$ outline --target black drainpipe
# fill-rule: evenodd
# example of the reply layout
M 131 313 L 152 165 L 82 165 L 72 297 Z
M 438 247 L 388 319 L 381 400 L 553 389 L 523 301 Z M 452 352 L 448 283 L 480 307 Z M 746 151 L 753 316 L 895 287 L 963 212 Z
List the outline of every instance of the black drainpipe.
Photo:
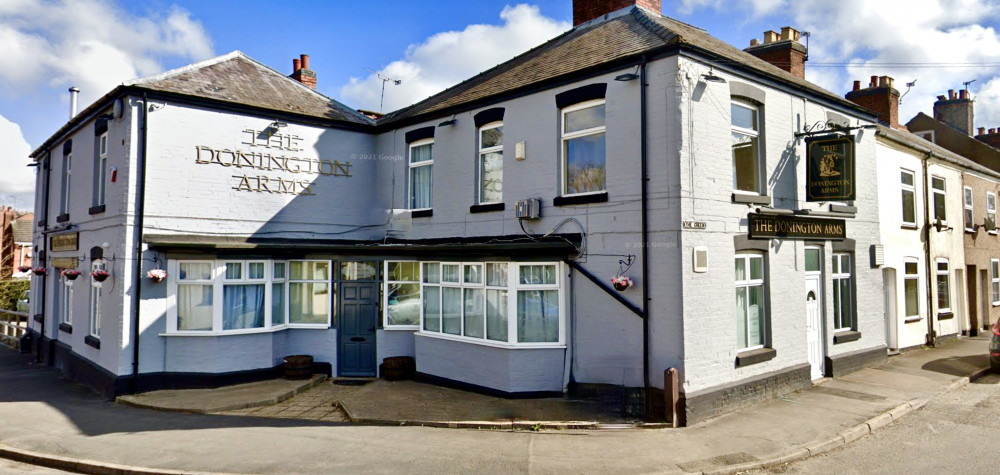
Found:
M 644 387 L 647 391 L 650 387 L 649 364 L 649 295 L 648 226 L 648 214 L 647 189 L 649 180 L 647 162 L 647 107 L 646 92 L 647 84 L 646 71 L 647 57 L 643 54 L 640 65 L 640 122 L 641 168 L 641 236 L 642 284 L 642 299 L 641 308 L 643 316 L 642 320 L 643 336 L 643 365 Z
M 44 173 L 44 192 L 42 196 L 43 202 L 43 214 L 42 219 L 46 222 L 42 235 L 41 249 L 39 253 L 35 253 L 36 258 L 41 253 L 46 260 L 48 256 L 46 243 L 47 241 L 47 235 L 45 232 L 48 228 L 50 182 L 51 176 L 51 149 L 45 155 L 43 167 Z M 44 328 L 45 324 L 46 280 L 48 276 L 43 276 L 40 280 L 38 296 L 34 298 L 40 298 L 40 335 L 38 339 L 36 358 L 36 363 L 42 363 L 42 342 L 45 332 Z M 44 258 L 40 264 L 45 265 Z
M 931 230 L 931 215 L 930 210 L 932 203 L 930 202 L 929 189 L 931 185 L 928 168 L 928 162 L 933 155 L 929 151 L 922 161 L 924 214 L 924 221 L 923 232 L 925 256 L 925 266 L 926 276 L 925 283 L 927 306 L 927 329 L 926 343 L 930 346 L 936 346 L 936 333 L 934 327 L 934 322 L 936 315 L 934 308 L 934 300 L 933 291 L 936 280 L 936 262 L 932 263 Z
M 140 147 L 137 166 L 138 173 L 136 194 L 137 198 L 136 217 L 136 228 L 134 242 L 134 252 L 135 252 L 132 284 L 133 290 L 131 304 L 133 339 L 133 350 L 132 377 L 130 383 L 130 393 L 138 393 L 139 361 L 139 355 L 141 290 L 142 251 L 143 233 L 144 201 L 144 187 L 145 183 L 148 124 L 148 111 L 147 94 L 143 91 L 142 98 L 142 107 L 140 135 Z

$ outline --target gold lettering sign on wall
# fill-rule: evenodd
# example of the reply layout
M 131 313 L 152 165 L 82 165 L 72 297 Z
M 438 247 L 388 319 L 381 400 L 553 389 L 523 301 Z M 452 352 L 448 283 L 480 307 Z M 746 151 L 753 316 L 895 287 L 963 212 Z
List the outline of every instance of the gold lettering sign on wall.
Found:
M 74 251 L 78 250 L 78 232 L 55 235 L 50 236 L 50 251 Z
M 753 239 L 767 239 L 774 238 L 798 240 L 841 240 L 846 238 L 846 224 L 844 219 L 824 219 L 777 215 L 764 215 L 752 213 L 748 215 L 749 229 L 748 238 Z
M 196 146 L 195 164 L 214 165 L 236 169 L 247 169 L 263 172 L 283 172 L 295 175 L 310 175 L 344 177 L 351 177 L 350 171 L 351 163 L 334 160 L 310 158 L 283 154 L 282 152 L 301 152 L 301 137 L 295 135 L 274 133 L 249 129 L 244 129 L 242 145 L 262 150 L 245 150 L 224 148 L 220 149 L 202 145 Z M 313 196 L 313 180 L 292 179 L 256 174 L 235 174 L 232 189 L 239 191 L 246 191 Z
M 71 269 L 76 268 L 79 264 L 78 258 L 52 258 L 51 261 L 52 266 L 59 269 Z
M 819 137 L 811 137 L 806 139 L 807 154 L 807 201 L 853 201 L 856 194 L 854 140 L 853 136 L 826 135 Z

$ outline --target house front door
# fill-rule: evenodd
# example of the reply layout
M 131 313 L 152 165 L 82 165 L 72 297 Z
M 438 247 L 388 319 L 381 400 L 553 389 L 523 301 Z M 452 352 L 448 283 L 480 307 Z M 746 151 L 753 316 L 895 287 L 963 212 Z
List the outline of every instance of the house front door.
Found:
M 368 377 L 376 376 L 376 330 L 378 322 L 378 312 L 379 284 L 375 282 L 340 282 L 338 321 L 339 319 L 338 338 L 338 376 Z
M 821 275 L 808 275 L 806 279 L 806 303 L 807 343 L 808 359 L 812 369 L 812 379 L 818 379 L 824 377 L 824 356 L 822 336 L 821 302 L 820 285 Z

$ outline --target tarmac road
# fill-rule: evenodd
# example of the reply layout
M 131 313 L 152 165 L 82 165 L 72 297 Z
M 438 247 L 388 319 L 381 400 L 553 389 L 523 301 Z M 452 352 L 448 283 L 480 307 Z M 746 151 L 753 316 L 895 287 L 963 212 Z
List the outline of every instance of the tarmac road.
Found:
M 1000 474 L 1000 374 L 986 376 L 964 387 L 938 397 L 921 410 L 913 412 L 907 417 L 851 444 L 806 460 L 757 473 L 788 474 L 822 473 L 857 474 L 879 473 L 888 474 Z

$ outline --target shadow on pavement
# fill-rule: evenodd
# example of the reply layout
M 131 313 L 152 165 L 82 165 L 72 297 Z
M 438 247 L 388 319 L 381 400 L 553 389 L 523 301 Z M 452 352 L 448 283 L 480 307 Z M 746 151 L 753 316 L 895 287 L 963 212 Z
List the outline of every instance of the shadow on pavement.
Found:
M 958 357 L 951 357 L 939 359 L 928 362 L 921 366 L 921 369 L 955 376 L 966 376 L 977 368 L 989 366 L 988 356 L 985 352 L 981 355 L 973 355 Z

